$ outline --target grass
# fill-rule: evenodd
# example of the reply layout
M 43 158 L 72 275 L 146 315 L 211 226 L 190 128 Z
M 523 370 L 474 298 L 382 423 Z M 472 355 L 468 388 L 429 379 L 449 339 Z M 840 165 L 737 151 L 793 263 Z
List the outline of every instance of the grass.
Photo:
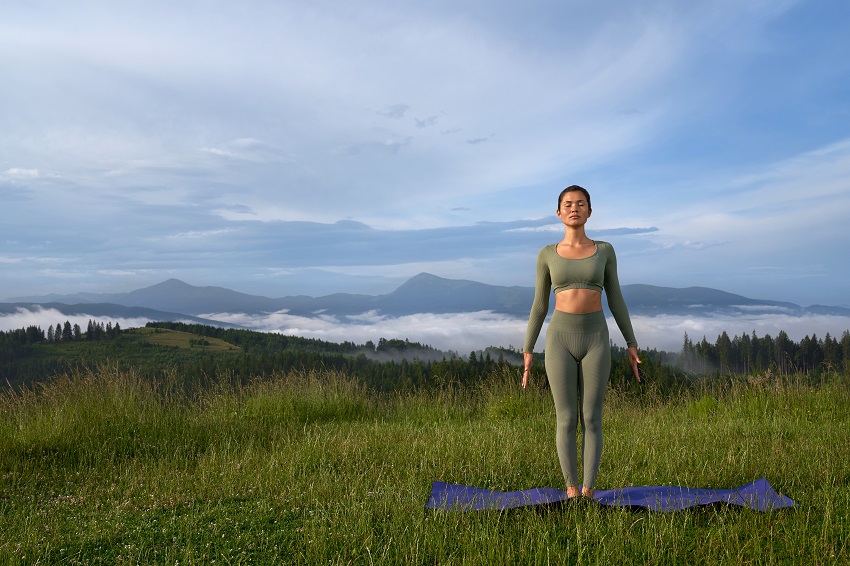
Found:
M 841 564 L 850 560 L 848 517 L 850 513 L 850 377 L 836 375 L 818 387 L 807 385 L 802 376 L 780 381 L 769 375 L 729 380 L 725 386 L 665 399 L 652 389 L 608 394 L 605 418 L 606 441 L 598 487 L 671 484 L 698 487 L 733 487 L 764 477 L 799 506 L 766 514 L 736 507 L 714 506 L 667 514 L 604 508 L 469 513 L 424 511 L 432 480 L 504 490 L 563 485 L 555 453 L 552 403 L 547 390 L 520 390 L 511 372 L 489 375 L 480 387 L 379 396 L 366 391 L 345 376 L 328 372 L 298 372 L 258 379 L 246 386 L 222 383 L 188 397 L 174 379 L 150 383 L 130 373 L 104 367 L 68 376 L 25 392 L 0 395 L 0 564 L 114 564 L 137 563 L 314 564 L 547 564 Z
M 187 349 L 200 349 L 210 351 L 241 351 L 240 348 L 223 340 L 212 337 L 201 337 L 195 334 L 186 332 L 167 329 L 153 328 L 143 327 L 145 328 L 137 328 L 125 331 L 128 335 L 137 335 L 143 338 L 145 342 L 156 345 L 177 347 Z

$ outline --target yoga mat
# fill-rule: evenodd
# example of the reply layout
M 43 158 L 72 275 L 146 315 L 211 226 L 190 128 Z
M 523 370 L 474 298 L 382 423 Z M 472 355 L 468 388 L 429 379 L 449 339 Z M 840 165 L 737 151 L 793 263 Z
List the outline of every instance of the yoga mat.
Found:
M 643 486 L 627 487 L 609 490 L 596 490 L 593 499 L 602 506 L 641 507 L 656 511 L 668 512 L 681 510 L 692 506 L 725 503 L 746 507 L 759 511 L 767 511 L 795 506 L 794 501 L 775 491 L 765 478 L 733 489 L 710 489 L 673 486 Z M 552 488 L 535 488 L 521 491 L 503 492 L 434 481 L 432 491 L 425 508 L 460 511 L 503 510 L 520 507 L 551 504 L 568 500 L 566 491 Z

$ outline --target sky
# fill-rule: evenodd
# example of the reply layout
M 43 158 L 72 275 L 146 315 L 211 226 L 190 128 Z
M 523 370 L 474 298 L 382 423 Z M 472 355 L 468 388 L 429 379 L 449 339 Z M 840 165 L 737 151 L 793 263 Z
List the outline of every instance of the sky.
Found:
M 59 2 L 5 2 L 0 24 L 0 300 L 35 294 L 130 291 L 172 278 L 272 297 L 349 292 L 382 295 L 420 272 L 499 285 L 533 286 L 536 251 L 564 235 L 555 213 L 558 191 L 577 183 L 591 191 L 593 208 L 587 234 L 615 245 L 621 282 L 677 287 L 711 287 L 757 299 L 850 306 L 850 262 L 841 250 L 850 233 L 850 8 L 846 0 L 588 1 L 313 1 Z

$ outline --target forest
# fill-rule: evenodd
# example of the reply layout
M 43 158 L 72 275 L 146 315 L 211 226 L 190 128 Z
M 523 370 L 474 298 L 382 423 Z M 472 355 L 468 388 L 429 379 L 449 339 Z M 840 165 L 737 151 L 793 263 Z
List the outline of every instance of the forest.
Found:
M 467 353 L 445 352 L 414 341 L 383 338 L 361 344 L 347 341 L 339 343 L 272 333 L 175 322 L 148 322 L 145 332 L 90 320 L 85 331 L 65 320 L 46 330 L 33 326 L 0 333 L 0 378 L 5 385 L 12 388 L 48 380 L 57 375 L 107 364 L 136 371 L 150 378 L 166 375 L 179 375 L 181 380 L 199 385 L 225 379 L 246 383 L 255 377 L 283 371 L 311 369 L 336 370 L 352 376 L 364 385 L 377 391 L 404 391 L 422 388 L 474 385 L 498 368 L 518 366 L 522 357 L 520 351 L 494 347 Z M 839 340 L 827 334 L 822 339 L 813 334 L 795 343 L 783 330 L 777 336 L 749 334 L 730 336 L 725 331 L 711 343 L 705 337 L 695 342 L 685 333 L 681 352 L 641 350 L 643 373 L 647 381 L 663 391 L 688 387 L 701 378 L 730 374 L 746 375 L 768 371 L 783 375 L 803 373 L 816 383 L 825 372 L 850 370 L 850 332 L 845 331 Z M 623 388 L 634 386 L 623 348 L 612 347 L 612 386 Z M 195 336 L 186 347 L 165 346 L 150 340 L 151 332 L 185 332 Z M 228 352 L 210 348 L 206 338 L 220 340 L 235 347 Z M 535 353 L 535 376 L 545 381 L 542 353 Z

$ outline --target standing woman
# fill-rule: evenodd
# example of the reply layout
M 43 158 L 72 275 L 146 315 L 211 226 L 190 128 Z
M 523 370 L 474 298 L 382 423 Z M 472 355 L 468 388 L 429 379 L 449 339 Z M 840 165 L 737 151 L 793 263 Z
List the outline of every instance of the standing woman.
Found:
M 549 308 L 550 289 L 555 291 L 555 309 L 546 332 L 545 367 L 556 410 L 556 445 L 561 468 L 567 485 L 568 497 L 583 496 L 592 497 L 602 451 L 602 407 L 611 366 L 611 357 L 608 329 L 602 308 L 601 297 L 604 289 L 613 316 L 627 343 L 629 362 L 639 382 L 637 344 L 618 280 L 615 253 L 610 243 L 592 240 L 585 234 L 585 226 L 592 212 L 589 192 L 581 186 L 573 185 L 563 190 L 558 198 L 557 215 L 565 227 L 564 239 L 559 243 L 545 246 L 539 251 L 536 268 L 535 295 L 530 314 L 523 350 L 524 363 L 523 388 L 527 386 L 533 350 Z M 582 425 L 583 480 L 580 494 L 578 485 L 576 437 L 579 420 Z

